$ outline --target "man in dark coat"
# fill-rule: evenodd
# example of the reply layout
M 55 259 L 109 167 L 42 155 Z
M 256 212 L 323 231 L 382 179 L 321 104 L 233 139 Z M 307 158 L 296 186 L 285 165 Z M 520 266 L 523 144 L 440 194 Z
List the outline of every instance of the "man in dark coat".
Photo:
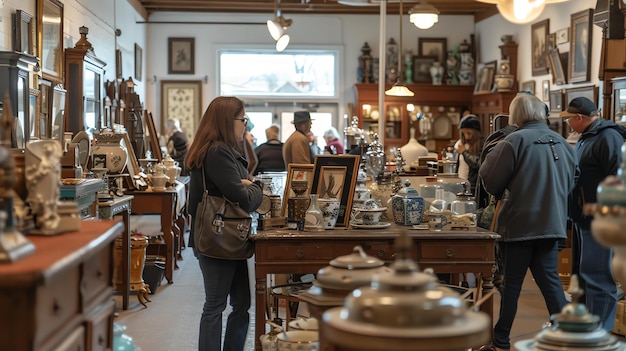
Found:
M 593 217 L 582 215 L 582 208 L 585 203 L 596 203 L 597 185 L 608 176 L 616 174 L 622 160 L 621 148 L 626 137 L 626 128 L 599 117 L 597 108 L 593 102 L 583 96 L 572 100 L 569 104 L 567 111 L 567 122 L 572 129 L 581 134 L 575 148 L 581 173 L 575 189 L 572 193 L 570 207 L 570 215 L 575 224 L 574 235 L 572 239 L 573 263 L 573 274 L 579 275 L 579 283 L 585 294 L 582 298 L 591 314 L 599 316 L 601 325 L 606 331 L 611 331 L 614 326 L 617 298 L 617 287 L 613 279 L 611 262 L 612 258 L 612 250 L 601 245 L 593 238 L 590 227 Z

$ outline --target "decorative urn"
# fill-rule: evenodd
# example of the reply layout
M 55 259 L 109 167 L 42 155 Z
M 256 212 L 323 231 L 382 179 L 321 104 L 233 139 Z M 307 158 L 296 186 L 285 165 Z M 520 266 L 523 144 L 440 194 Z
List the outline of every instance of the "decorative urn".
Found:
M 410 186 L 410 181 L 407 180 L 404 187 L 399 190 L 392 198 L 391 200 L 393 212 L 393 217 L 396 224 L 405 225 L 415 225 L 420 224 L 423 216 L 424 200 L 418 193 L 416 189 Z
M 126 165 L 127 159 L 127 152 L 125 147 L 120 143 L 123 137 L 122 134 L 115 133 L 110 130 L 106 130 L 99 133 L 94 133 L 95 145 L 92 151 L 92 167 L 99 168 L 106 168 L 110 174 L 117 174 L 121 173 Z
M 169 177 L 165 173 L 166 168 L 164 164 L 160 163 L 155 166 L 155 170 L 154 174 L 149 174 L 148 176 L 152 186 L 152 191 L 165 191 L 166 187 Z

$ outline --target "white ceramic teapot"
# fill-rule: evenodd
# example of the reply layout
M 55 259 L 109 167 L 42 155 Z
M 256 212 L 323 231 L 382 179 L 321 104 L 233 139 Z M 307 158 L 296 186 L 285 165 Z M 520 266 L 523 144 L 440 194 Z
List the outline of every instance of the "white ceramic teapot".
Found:
M 167 183 L 170 179 L 165 173 L 166 168 L 161 162 L 155 166 L 155 170 L 154 174 L 149 174 L 148 177 L 152 185 L 152 191 L 165 191 Z
M 165 167 L 165 169 L 164 173 L 169 177 L 168 184 L 170 186 L 172 186 L 180 175 L 181 173 L 181 167 L 178 166 L 178 162 L 173 159 L 170 155 L 167 155 L 163 160 L 162 162 Z

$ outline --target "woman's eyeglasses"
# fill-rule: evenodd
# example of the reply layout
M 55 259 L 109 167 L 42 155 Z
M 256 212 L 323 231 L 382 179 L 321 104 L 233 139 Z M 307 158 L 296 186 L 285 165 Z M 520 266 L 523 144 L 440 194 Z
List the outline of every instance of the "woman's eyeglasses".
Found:
M 244 117 L 239 118 L 235 118 L 235 120 L 238 120 L 243 122 L 244 126 L 248 126 L 247 125 L 249 121 L 249 117 L 246 115 L 242 116 Z

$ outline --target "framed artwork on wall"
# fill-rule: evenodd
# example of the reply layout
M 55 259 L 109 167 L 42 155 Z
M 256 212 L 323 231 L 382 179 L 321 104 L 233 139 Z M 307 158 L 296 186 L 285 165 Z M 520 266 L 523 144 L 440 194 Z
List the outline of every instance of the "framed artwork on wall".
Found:
M 587 9 L 571 15 L 570 36 L 570 42 L 569 77 L 570 83 L 585 82 L 590 81 L 590 71 L 591 59 L 590 61 L 592 42 L 592 9 Z
M 35 26 L 33 16 L 22 10 L 17 10 L 13 16 L 14 25 L 13 26 L 13 51 L 29 54 L 35 56 L 36 56 Z
M 434 57 L 436 61 L 440 62 L 443 66 L 445 64 L 447 53 L 447 38 L 419 38 L 418 43 L 418 56 L 427 56 Z
M 491 90 L 493 83 L 495 72 L 495 66 L 489 65 L 485 65 L 480 71 L 479 78 L 475 86 L 475 94 L 483 94 L 491 92 Z
M 134 76 L 137 81 L 141 81 L 142 79 L 142 49 L 136 42 L 134 45 Z
M 528 81 L 522 82 L 520 88 L 521 91 L 527 91 L 535 95 L 535 82 L 534 80 L 530 80 Z
M 562 44 L 569 42 L 569 26 L 568 28 L 564 28 L 557 31 L 556 32 L 556 43 L 557 45 Z
M 549 101 L 550 97 L 550 81 L 548 80 L 543 80 L 542 83 L 542 100 L 545 101 Z
M 41 60 L 40 64 L 42 69 L 43 78 L 52 81 L 58 81 L 63 82 L 64 78 L 63 69 L 64 56 L 63 37 L 63 20 L 64 18 L 63 5 L 59 0 L 37 0 L 37 22 L 38 44 L 38 55 Z
M 116 78 L 121 79 L 123 78 L 122 63 L 122 51 L 119 49 L 117 49 L 116 52 Z
M 534 76 L 548 74 L 547 45 L 547 37 L 549 33 L 549 19 L 547 19 L 531 25 L 531 48 L 532 58 L 531 62 L 532 68 L 532 75 Z
M 195 47 L 195 38 L 168 38 L 168 74 L 194 74 Z
M 561 90 L 553 90 L 555 91 L 550 91 L 550 99 L 549 103 L 550 111 L 555 113 L 558 115 L 562 110 L 563 112 L 563 91 Z
M 552 79 L 554 84 L 559 85 L 566 84 L 567 80 L 564 68 L 562 56 L 567 56 L 567 52 L 563 55 L 560 54 L 558 49 L 554 49 L 549 52 L 548 56 L 548 60 L 550 67 L 552 75 Z
M 170 118 L 176 118 L 180 121 L 180 125 L 191 145 L 196 128 L 198 120 L 202 114 L 201 108 L 202 104 L 202 80 L 163 80 L 161 83 L 161 117 L 160 130 L 163 135 L 165 132 L 165 122 Z
M 567 89 L 565 92 L 565 98 L 564 105 L 567 106 L 572 99 L 579 97 L 585 97 L 592 101 L 598 107 L 598 94 L 599 88 L 593 84 L 589 86 L 579 87 Z

